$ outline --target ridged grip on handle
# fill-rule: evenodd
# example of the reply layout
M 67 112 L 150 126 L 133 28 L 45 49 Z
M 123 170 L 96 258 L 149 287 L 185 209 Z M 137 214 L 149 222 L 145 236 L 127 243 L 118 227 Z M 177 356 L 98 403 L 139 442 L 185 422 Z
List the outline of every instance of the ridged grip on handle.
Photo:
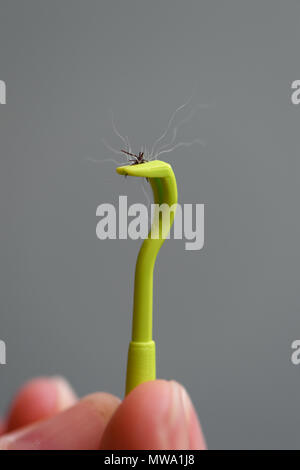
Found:
M 155 380 L 156 376 L 155 355 L 155 341 L 139 342 L 131 341 L 129 345 L 128 356 L 127 368 L 126 389 L 126 395 L 134 388 L 138 385 L 144 382 Z

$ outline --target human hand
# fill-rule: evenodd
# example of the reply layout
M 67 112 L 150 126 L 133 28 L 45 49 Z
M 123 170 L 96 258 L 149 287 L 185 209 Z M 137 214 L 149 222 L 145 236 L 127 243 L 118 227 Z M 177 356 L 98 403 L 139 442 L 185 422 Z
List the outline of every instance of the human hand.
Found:
M 122 402 L 115 396 L 105 393 L 95 393 L 79 400 L 67 382 L 63 378 L 54 377 L 34 379 L 23 386 L 13 401 L 6 420 L 0 426 L 0 449 L 21 450 L 75 450 L 120 449 L 127 450 L 150 449 L 154 450 L 197 449 L 204 450 L 206 445 L 196 413 L 189 397 L 184 388 L 176 382 L 159 380 L 142 384 L 133 390 Z

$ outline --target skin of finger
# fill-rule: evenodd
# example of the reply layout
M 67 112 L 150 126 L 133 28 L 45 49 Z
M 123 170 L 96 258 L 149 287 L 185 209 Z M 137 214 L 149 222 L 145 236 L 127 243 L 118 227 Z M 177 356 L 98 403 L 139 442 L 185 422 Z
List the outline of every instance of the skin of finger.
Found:
M 142 449 L 146 450 L 185 449 L 206 449 L 205 440 L 194 408 L 184 388 L 175 382 L 170 382 L 158 380 L 138 385 L 125 399 L 114 414 L 105 431 L 101 443 L 101 449 L 118 450 Z
M 1 418 L 0 423 L 0 437 L 3 433 L 4 435 L 5 429 L 5 424 L 3 420 Z
M 12 402 L 8 414 L 6 422 L 6 432 L 10 432 L 21 427 L 26 426 L 37 421 L 49 418 L 54 415 L 75 404 L 77 400 L 75 393 L 66 380 L 60 377 L 42 377 L 31 380 L 21 388 Z
M 112 395 L 104 393 L 96 393 L 81 400 L 75 405 L 67 410 L 51 418 L 12 433 L 7 434 L 0 438 L 0 449 L 5 450 L 96 450 L 99 448 L 101 439 L 105 428 L 111 417 L 119 405 L 120 400 Z

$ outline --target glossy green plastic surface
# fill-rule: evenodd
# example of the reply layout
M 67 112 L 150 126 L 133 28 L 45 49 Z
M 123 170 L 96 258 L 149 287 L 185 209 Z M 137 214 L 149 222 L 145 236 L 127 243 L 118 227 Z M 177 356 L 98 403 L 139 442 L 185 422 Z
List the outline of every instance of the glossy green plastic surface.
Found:
M 167 163 L 158 160 L 140 164 L 117 167 L 118 174 L 147 178 L 152 188 L 155 205 L 167 204 L 171 208 L 170 215 L 166 220 L 163 216 L 156 205 L 152 226 L 147 239 L 144 240 L 138 255 L 135 274 L 134 297 L 132 335 L 132 340 L 129 346 L 128 356 L 126 386 L 126 395 L 139 383 L 156 379 L 155 364 L 155 344 L 152 337 L 153 283 L 153 277 L 154 267 L 157 255 L 169 232 L 174 220 L 177 201 L 177 186 L 175 176 L 171 166 Z

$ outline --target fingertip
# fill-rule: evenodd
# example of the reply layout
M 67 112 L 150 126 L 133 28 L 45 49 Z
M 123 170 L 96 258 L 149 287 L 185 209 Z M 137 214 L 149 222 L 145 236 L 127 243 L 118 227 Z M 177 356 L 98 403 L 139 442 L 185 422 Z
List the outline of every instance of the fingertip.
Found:
M 144 383 L 135 388 L 124 400 L 115 412 L 104 433 L 101 443 L 101 449 L 142 449 L 146 450 L 153 449 L 159 450 L 166 449 L 205 449 L 205 443 L 195 410 L 185 389 L 178 382 L 160 380 Z
M 65 409 L 74 404 L 77 399 L 75 394 L 71 387 L 63 377 L 41 377 L 29 381 L 19 391 L 11 404 L 7 419 L 7 426 L 6 431 L 9 432 L 20 427 L 22 427 L 37 421 L 48 418 Z
M 5 423 L 1 418 L 0 420 L 0 435 L 4 434 L 6 428 Z

